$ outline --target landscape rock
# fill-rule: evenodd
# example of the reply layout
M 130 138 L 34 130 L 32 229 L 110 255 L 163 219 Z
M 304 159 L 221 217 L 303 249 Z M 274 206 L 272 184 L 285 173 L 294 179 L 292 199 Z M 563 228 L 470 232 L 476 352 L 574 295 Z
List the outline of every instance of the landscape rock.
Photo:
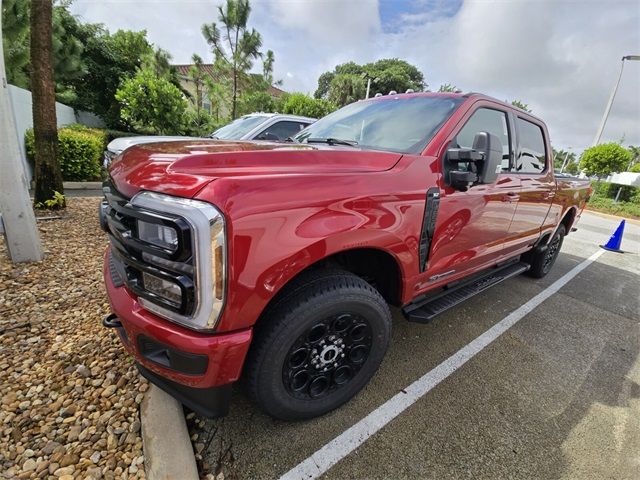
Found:
M 46 256 L 42 262 L 29 264 L 10 263 L 5 243 L 0 241 L 0 330 L 5 330 L 0 336 L 0 478 L 114 478 L 145 478 L 144 464 L 134 460 L 143 456 L 139 422 L 139 408 L 147 383 L 128 359 L 116 333 L 101 326 L 101 321 L 109 312 L 109 304 L 104 291 L 102 274 L 103 254 L 108 239 L 99 227 L 96 213 L 100 198 L 67 198 L 68 206 L 59 219 L 37 223 Z M 107 427 L 121 434 L 107 434 Z M 114 472 L 121 463 L 119 474 Z

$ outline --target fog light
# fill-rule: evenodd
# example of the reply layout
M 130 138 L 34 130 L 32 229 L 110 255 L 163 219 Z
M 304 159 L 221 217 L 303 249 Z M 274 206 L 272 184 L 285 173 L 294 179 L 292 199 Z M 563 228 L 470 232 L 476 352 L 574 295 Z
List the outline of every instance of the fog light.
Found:
M 168 250 L 175 251 L 178 246 L 178 235 L 176 229 L 163 225 L 137 220 L 138 239 L 155 246 Z
M 165 280 L 145 272 L 142 273 L 142 278 L 144 289 L 174 303 L 178 306 L 182 303 L 182 291 L 179 285 L 173 282 Z

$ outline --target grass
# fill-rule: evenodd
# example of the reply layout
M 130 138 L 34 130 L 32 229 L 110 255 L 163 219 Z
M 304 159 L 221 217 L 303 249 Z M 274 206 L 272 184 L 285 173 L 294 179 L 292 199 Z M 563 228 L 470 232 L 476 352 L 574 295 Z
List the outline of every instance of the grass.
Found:
M 640 204 L 633 202 L 628 202 L 622 201 L 616 202 L 611 198 L 605 197 L 595 194 L 591 198 L 586 206 L 586 209 L 634 219 L 640 219 Z

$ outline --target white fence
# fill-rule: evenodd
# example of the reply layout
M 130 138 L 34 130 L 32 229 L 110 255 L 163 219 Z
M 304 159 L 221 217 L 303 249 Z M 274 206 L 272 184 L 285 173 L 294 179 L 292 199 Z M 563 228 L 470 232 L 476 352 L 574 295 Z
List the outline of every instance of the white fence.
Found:
M 31 167 L 27 161 L 24 138 L 25 133 L 28 129 L 33 127 L 31 91 L 26 90 L 12 85 L 8 85 L 8 90 L 11 107 L 14 115 L 17 134 L 23 163 L 27 179 L 31 181 L 33 173 Z M 72 108 L 66 105 L 56 102 L 56 109 L 57 123 L 58 127 L 75 123 L 81 123 L 91 127 L 96 127 L 101 128 L 105 126 L 103 121 L 95 115 L 88 112 L 76 111 Z

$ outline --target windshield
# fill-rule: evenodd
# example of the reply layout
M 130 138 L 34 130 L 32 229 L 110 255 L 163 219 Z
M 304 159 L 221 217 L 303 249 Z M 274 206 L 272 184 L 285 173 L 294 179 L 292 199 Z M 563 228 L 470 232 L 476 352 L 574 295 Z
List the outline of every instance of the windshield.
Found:
M 308 127 L 295 137 L 296 142 L 313 143 L 323 141 L 330 144 L 350 143 L 359 148 L 407 153 L 420 153 L 442 125 L 451 115 L 464 99 L 456 97 L 407 96 L 409 97 L 392 97 L 379 100 L 355 102 L 321 119 Z
M 245 116 L 235 120 L 229 124 L 216 130 L 211 134 L 211 138 L 218 139 L 239 139 L 245 135 L 268 118 L 264 116 Z

